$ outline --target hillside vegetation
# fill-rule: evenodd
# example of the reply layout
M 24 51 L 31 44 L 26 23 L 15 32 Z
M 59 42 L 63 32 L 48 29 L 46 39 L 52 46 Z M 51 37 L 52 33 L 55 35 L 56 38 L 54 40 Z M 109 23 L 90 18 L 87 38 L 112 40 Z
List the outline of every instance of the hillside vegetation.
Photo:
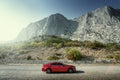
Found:
M 73 60 L 90 59 L 112 59 L 119 60 L 120 58 L 120 45 L 116 43 L 103 43 L 96 41 L 90 42 L 92 41 L 74 41 L 55 36 L 44 35 L 44 36 L 35 37 L 28 41 L 20 42 L 15 43 L 8 46 L 9 45 L 0 46 L 0 59 L 9 58 L 19 59 L 36 60 L 40 60 L 44 59 L 53 60 L 66 59 Z
M 100 49 L 113 50 L 111 51 L 116 50 L 120 50 L 120 45 L 117 43 L 105 43 L 107 44 L 96 41 L 90 42 L 92 41 L 76 41 L 78 40 L 74 41 L 67 39 L 62 38 L 55 36 L 44 36 L 44 41 L 43 39 L 41 40 L 40 41 L 38 37 L 38 39 L 34 38 L 27 42 L 24 42 L 18 43 L 14 46 L 17 48 L 26 48 L 24 49 L 29 48 L 44 47 L 52 47 L 56 48 L 71 47 L 83 47 L 97 50 Z M 41 39 L 41 36 L 40 37 Z

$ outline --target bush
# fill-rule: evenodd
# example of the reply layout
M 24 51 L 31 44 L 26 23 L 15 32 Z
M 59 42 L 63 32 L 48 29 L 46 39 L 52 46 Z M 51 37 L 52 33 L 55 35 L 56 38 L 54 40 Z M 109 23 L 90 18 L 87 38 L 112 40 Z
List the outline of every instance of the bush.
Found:
M 120 50 L 120 45 L 117 43 L 107 43 L 106 46 L 108 50 Z
M 31 55 L 27 56 L 27 60 L 33 60 L 31 56 L 29 56 Z
M 56 47 L 56 45 L 59 49 L 59 47 L 63 47 L 65 42 L 69 41 L 66 39 L 55 36 L 53 36 L 49 37 L 46 41 L 46 46 L 51 47 L 52 46 Z
M 46 59 L 49 60 L 59 60 L 60 58 L 56 56 L 50 56 Z
M 71 61 L 79 60 L 83 57 L 82 56 L 80 52 L 78 50 L 74 49 L 67 49 L 66 52 L 67 52 L 66 56 L 68 60 L 73 60 Z
M 114 55 L 107 55 L 106 58 L 111 59 L 115 58 L 114 57 Z
M 120 60 L 120 52 L 118 52 L 116 53 L 111 55 L 107 55 L 108 60 L 109 59 L 113 59 Z
M 54 47 L 57 49 L 62 48 L 63 47 L 63 43 L 58 43 L 60 44 L 56 44 Z
M 0 59 L 5 59 L 7 56 L 4 54 L 0 54 Z
M 105 48 L 106 47 L 105 44 L 102 43 L 97 41 L 94 41 L 93 44 L 93 49 L 96 48 L 94 49 L 99 48 Z
M 46 41 L 49 43 L 61 43 L 67 41 L 65 39 L 57 37 L 51 37 Z
M 120 60 L 120 53 L 116 53 L 115 55 L 115 59 L 118 60 Z
M 83 46 L 83 43 L 79 41 L 69 41 L 67 42 L 63 45 L 70 47 L 78 47 Z
M 106 45 L 100 42 L 96 41 L 91 42 L 89 41 L 84 41 L 84 46 L 92 49 L 97 49 L 106 48 Z
M 42 60 L 42 58 L 38 57 L 37 56 L 37 60 Z

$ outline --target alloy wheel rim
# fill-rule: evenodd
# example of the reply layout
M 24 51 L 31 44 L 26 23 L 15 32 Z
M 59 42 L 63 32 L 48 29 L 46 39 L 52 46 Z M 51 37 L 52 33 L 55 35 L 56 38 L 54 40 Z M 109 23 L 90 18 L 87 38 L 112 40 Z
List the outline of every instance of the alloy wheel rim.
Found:
M 72 69 L 69 69 L 69 72 L 73 72 Z

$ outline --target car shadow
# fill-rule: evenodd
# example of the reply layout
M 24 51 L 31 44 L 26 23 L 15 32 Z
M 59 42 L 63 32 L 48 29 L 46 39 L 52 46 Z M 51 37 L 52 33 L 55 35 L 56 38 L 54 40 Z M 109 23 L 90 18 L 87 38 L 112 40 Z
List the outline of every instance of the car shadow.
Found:
M 74 73 L 86 73 L 83 71 L 79 70 Z
M 75 74 L 86 73 L 84 71 L 78 70 L 77 71 L 72 73 L 66 72 L 54 72 L 48 74 Z

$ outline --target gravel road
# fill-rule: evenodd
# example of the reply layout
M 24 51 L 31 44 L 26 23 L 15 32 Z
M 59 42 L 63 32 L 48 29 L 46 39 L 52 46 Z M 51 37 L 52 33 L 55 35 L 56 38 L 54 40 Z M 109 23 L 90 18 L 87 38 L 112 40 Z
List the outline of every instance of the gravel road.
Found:
M 85 64 L 75 65 L 77 69 L 77 72 L 75 73 L 56 73 L 46 74 L 46 73 L 41 71 L 41 66 L 43 65 L 39 64 L 41 65 L 35 64 L 37 65 L 33 64 L 35 65 L 29 64 L 23 64 L 19 65 L 15 64 L 10 64 L 8 65 L 0 65 L 0 80 L 120 80 L 120 64 L 104 64 L 100 65 L 94 64 Z

